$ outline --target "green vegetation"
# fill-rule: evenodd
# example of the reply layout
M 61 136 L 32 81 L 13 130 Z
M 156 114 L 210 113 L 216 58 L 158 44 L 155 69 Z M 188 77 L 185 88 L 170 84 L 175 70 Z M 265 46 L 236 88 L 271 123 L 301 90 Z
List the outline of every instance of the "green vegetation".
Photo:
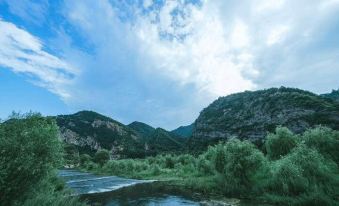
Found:
M 327 98 L 331 99 L 335 101 L 339 101 L 339 89 L 335 90 L 332 90 L 332 92 L 327 94 L 323 94 L 321 95 Z
M 86 161 L 86 164 L 81 165 L 82 169 L 98 173 L 144 179 L 155 179 L 169 181 L 171 185 L 175 185 L 208 195 L 216 194 L 222 196 L 244 198 L 279 205 L 338 205 L 339 185 L 338 154 L 339 132 L 323 127 L 312 128 L 300 135 L 295 135 L 285 127 L 278 127 L 274 133 L 268 135 L 265 141 L 266 155 L 250 142 L 245 140 L 243 141 L 233 138 L 225 143 L 220 143 L 214 146 L 210 146 L 207 151 L 197 156 L 188 154 L 176 155 L 160 155 L 143 159 L 133 159 L 111 160 L 102 165 Z
M 219 98 L 203 110 L 200 114 L 194 125 L 195 125 L 192 138 L 190 148 L 197 151 L 204 150 L 210 145 L 221 139 L 226 139 L 231 136 L 235 136 L 241 139 L 248 139 L 262 147 L 263 141 L 268 132 L 273 133 L 275 128 L 280 125 L 289 128 L 293 133 L 302 134 L 306 129 L 321 125 L 337 130 L 339 130 L 339 102 L 326 97 L 298 89 L 281 87 L 279 88 L 273 88 L 255 91 L 248 91 L 234 94 Z
M 326 158 L 330 160 L 333 160 L 338 166 L 339 164 L 339 133 L 338 131 L 334 131 L 328 128 L 324 127 L 317 127 L 317 128 L 305 132 L 303 136 L 303 140 L 306 145 L 311 148 L 315 149 Z
M 176 129 L 171 131 L 171 133 L 176 135 L 188 138 L 192 136 L 194 126 L 193 122 L 192 124 L 185 126 L 180 126 L 180 127 Z
M 154 132 L 155 128 L 152 127 L 144 123 L 135 121 L 133 122 L 127 126 L 131 128 L 138 134 L 138 135 L 142 137 L 147 138 Z
M 74 147 L 79 154 L 87 154 L 94 155 L 97 150 L 93 145 L 100 145 L 101 148 L 111 150 L 112 147 L 121 148 L 114 151 L 113 155 L 133 158 L 145 156 L 144 145 L 142 139 L 138 137 L 136 133 L 130 128 L 110 118 L 91 111 L 83 111 L 70 115 L 62 115 L 55 117 L 58 126 L 62 135 L 63 133 L 67 144 L 67 138 L 69 138 L 76 141 L 78 145 L 80 141 L 82 146 L 73 145 Z M 88 138 L 93 139 L 91 140 L 97 144 L 86 143 Z
M 36 205 L 63 206 L 84 205 L 75 199 L 70 197 L 66 197 L 67 193 L 63 189 L 63 184 L 56 176 L 56 169 L 62 165 L 62 160 L 63 152 L 61 143 L 58 139 L 58 128 L 54 120 L 50 118 L 45 118 L 38 114 L 29 113 L 25 115 L 13 114 L 10 119 L 0 124 L 0 205 L 24 205 L 31 206 Z
M 110 158 L 110 154 L 108 150 L 102 149 L 104 150 L 100 150 L 95 154 L 94 158 L 94 162 L 100 165 L 101 166 L 103 166 Z
M 282 127 L 278 127 L 275 132 L 274 134 L 270 134 L 266 137 L 265 146 L 267 153 L 267 155 L 270 159 L 275 160 L 279 159 L 283 156 L 289 154 L 292 149 L 297 146 L 297 141 L 298 137 L 291 132 L 291 131 L 286 128 Z
M 111 155 L 118 158 L 143 158 L 146 156 L 153 156 L 158 154 L 171 152 L 174 153 L 182 152 L 186 138 L 173 134 L 161 128 L 156 129 L 144 123 L 138 122 L 133 122 L 127 126 L 112 119 L 92 111 L 83 111 L 70 115 L 61 115 L 54 117 L 60 129 L 61 136 L 64 140 L 66 153 L 65 158 L 67 164 L 72 165 L 78 164 L 79 159 L 79 155 L 84 154 L 94 155 L 97 151 L 98 147 L 111 151 Z

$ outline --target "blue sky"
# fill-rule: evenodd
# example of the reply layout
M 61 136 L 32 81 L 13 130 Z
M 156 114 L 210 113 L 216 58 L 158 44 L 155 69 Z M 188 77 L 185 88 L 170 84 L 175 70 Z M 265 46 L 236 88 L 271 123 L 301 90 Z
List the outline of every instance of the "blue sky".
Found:
M 201 110 L 218 97 L 237 92 L 282 86 L 296 87 L 319 93 L 325 93 L 339 87 L 339 0 L 209 0 L 126 0 L 112 1 L 72 0 L 67 1 L 29 0 L 0 0 L 0 118 L 5 118 L 13 111 L 38 111 L 45 115 L 65 114 L 83 110 L 92 110 L 102 113 L 126 124 L 136 120 L 145 122 L 154 126 L 170 129 L 193 122 Z

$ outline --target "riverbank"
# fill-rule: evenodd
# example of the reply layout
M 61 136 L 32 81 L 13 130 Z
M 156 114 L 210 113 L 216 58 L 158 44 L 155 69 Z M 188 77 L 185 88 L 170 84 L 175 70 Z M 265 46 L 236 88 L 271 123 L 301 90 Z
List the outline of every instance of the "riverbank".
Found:
M 125 178 L 114 176 L 108 176 L 98 175 L 88 172 L 83 172 L 73 169 L 68 169 L 64 170 L 59 170 L 58 176 L 66 182 L 68 188 L 72 189 L 74 195 L 77 195 L 82 200 L 90 205 L 151 205 L 155 204 L 160 205 L 166 205 L 195 206 L 202 205 L 211 206 L 209 205 L 218 206 L 234 206 L 239 205 L 240 201 L 236 199 L 217 198 L 219 199 L 203 196 L 202 194 L 180 187 L 175 184 L 171 184 L 171 181 L 138 180 L 129 178 Z
M 286 128 L 277 128 L 276 133 L 268 135 L 265 144 L 266 152 L 265 154 L 250 142 L 233 139 L 224 144 L 221 143 L 212 147 L 197 157 L 189 154 L 175 155 L 160 155 L 143 159 L 131 159 L 109 160 L 109 155 L 103 156 L 94 156 L 95 163 L 87 158 L 88 161 L 81 161 L 81 168 L 86 171 L 90 171 L 98 174 L 113 175 L 138 179 L 156 179 L 165 184 L 192 191 L 208 197 L 216 196 L 217 198 L 230 197 L 253 202 L 267 203 L 277 205 L 291 205 L 304 206 L 317 205 L 332 206 L 338 204 L 339 172 L 337 162 L 337 150 L 331 150 L 332 142 L 337 142 L 338 132 L 327 128 L 319 127 L 305 132 L 303 135 L 295 135 Z M 326 145 L 330 148 L 325 150 L 320 145 Z
M 114 191 L 103 193 L 86 195 L 82 195 L 81 199 L 85 200 L 91 203 L 97 203 L 105 205 L 109 202 L 114 202 L 118 206 L 120 201 L 120 203 L 125 202 L 121 205 L 147 205 L 146 203 L 156 203 L 156 205 L 184 205 L 197 206 L 201 205 L 210 206 L 236 206 L 240 205 L 240 201 L 235 199 L 212 199 L 204 197 L 197 193 L 193 193 L 190 191 L 179 188 L 172 185 L 163 184 L 163 182 L 154 182 L 152 183 L 144 183 L 122 188 Z
M 120 177 L 144 180 L 156 180 L 144 187 L 145 184 L 139 184 L 127 188 L 137 188 L 137 190 L 146 191 L 151 194 L 154 191 L 162 191 L 162 193 L 180 195 L 186 197 L 191 197 L 197 201 L 199 201 L 199 205 L 212 206 L 248 206 L 265 205 L 269 206 L 270 204 L 260 200 L 248 198 L 229 198 L 225 197 L 221 190 L 218 190 L 219 186 L 215 184 L 220 181 L 222 177 L 217 175 L 204 176 L 200 176 L 196 174 L 187 175 L 179 174 L 177 169 L 174 168 L 170 169 L 163 169 L 156 175 L 151 172 L 139 172 L 141 173 L 130 172 L 122 174 L 113 173 L 112 170 L 107 170 L 107 167 L 102 168 L 100 167 L 96 167 L 89 170 L 79 166 L 78 170 L 85 172 L 90 172 L 99 175 L 116 175 Z M 126 195 L 130 189 L 123 188 L 119 190 L 119 194 L 126 192 Z M 105 195 L 101 195 L 100 198 L 105 197 Z M 138 161 L 137 159 L 132 161 Z

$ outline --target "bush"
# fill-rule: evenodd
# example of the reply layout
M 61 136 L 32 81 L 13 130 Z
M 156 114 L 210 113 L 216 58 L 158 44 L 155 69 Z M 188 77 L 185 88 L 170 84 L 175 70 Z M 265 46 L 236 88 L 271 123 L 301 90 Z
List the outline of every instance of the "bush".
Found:
M 265 146 L 267 153 L 268 157 L 273 160 L 276 160 L 289 153 L 297 144 L 297 138 L 288 128 L 284 127 L 277 127 L 274 134 L 270 134 L 266 137 Z
M 110 160 L 110 154 L 108 150 L 103 149 L 98 151 L 97 151 L 94 157 L 94 162 L 98 164 L 102 167 L 106 162 Z
M 214 171 L 210 161 L 205 159 L 205 157 L 204 156 L 200 156 L 198 159 L 198 171 L 203 175 L 210 175 L 214 174 Z
M 175 161 L 172 156 L 168 155 L 165 157 L 165 167 L 168 168 L 173 169 L 175 164 Z
M 186 165 L 192 163 L 194 163 L 195 159 L 192 155 L 188 154 L 182 154 L 184 155 L 180 155 L 177 159 L 178 163 L 183 164 L 181 165 Z
M 152 172 L 151 170 L 152 175 L 160 175 L 161 171 L 160 167 L 156 164 L 152 166 Z
M 90 162 L 92 158 L 91 157 L 91 156 L 87 154 L 84 154 L 80 155 L 80 165 L 83 166 L 84 166 Z
M 333 130 L 329 128 L 323 127 L 319 126 L 321 127 L 314 128 L 307 131 L 303 134 L 302 139 L 307 146 L 315 149 L 321 154 L 325 157 L 331 159 L 339 166 L 339 132 Z
M 79 152 L 76 146 L 77 145 L 69 144 L 64 144 L 64 158 L 66 165 L 70 165 L 74 166 L 79 164 L 80 161 Z
M 267 172 L 267 161 L 262 152 L 257 149 L 253 144 L 247 141 L 241 141 L 237 139 L 232 139 L 226 143 L 225 148 L 225 161 L 226 163 L 224 167 L 225 187 L 225 193 L 232 195 L 239 195 L 248 193 L 253 191 L 253 189 L 260 180 L 261 182 L 260 176 L 267 176 L 261 173 Z
M 293 205 L 310 205 L 310 202 L 324 202 L 325 205 L 334 205 L 334 201 L 329 197 L 335 197 L 338 193 L 339 180 L 337 172 L 338 170 L 337 165 L 327 160 L 315 150 L 310 148 L 303 144 L 300 144 L 289 154 L 280 160 L 276 161 L 272 166 L 272 177 L 269 184 L 268 191 L 273 194 L 282 197 L 287 198 L 289 197 L 295 200 Z M 327 204 L 328 201 L 332 202 L 331 204 Z M 322 199 L 318 199 L 321 195 Z
M 62 191 L 56 191 L 54 187 L 54 185 L 51 185 L 50 180 L 44 180 L 33 189 L 32 194 L 32 195 L 21 203 L 20 203 L 16 205 L 25 206 L 85 206 L 85 204 L 79 201 L 80 200 L 76 197 L 72 197 L 69 193 Z
M 215 152 L 214 163 L 215 168 L 217 172 L 222 173 L 224 173 L 225 165 L 226 164 L 225 159 L 225 149 L 223 144 L 219 144 L 214 148 L 216 148 Z

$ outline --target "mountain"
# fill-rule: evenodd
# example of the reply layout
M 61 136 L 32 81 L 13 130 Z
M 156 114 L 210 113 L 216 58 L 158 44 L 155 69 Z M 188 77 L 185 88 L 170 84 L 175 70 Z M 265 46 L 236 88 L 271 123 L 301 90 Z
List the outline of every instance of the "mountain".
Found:
M 118 157 L 141 157 L 145 155 L 145 149 L 143 140 L 135 131 L 119 122 L 95 112 L 89 111 L 83 111 L 70 115 L 60 115 L 55 117 L 60 130 L 60 137 L 67 143 L 73 145 L 82 153 L 94 154 L 99 149 L 105 149 L 110 150 L 113 156 Z
M 165 130 L 160 128 L 156 129 L 142 122 L 134 122 L 126 126 L 126 125 L 98 113 L 91 111 L 81 111 L 74 114 L 68 115 L 60 115 L 55 117 L 57 123 L 60 129 L 60 137 L 66 144 L 66 151 L 70 154 L 85 153 L 92 155 L 99 149 L 106 149 L 110 151 L 113 158 L 141 158 L 146 156 L 160 154 L 164 152 L 177 152 L 182 150 L 184 143 L 184 139 Z
M 324 97 L 326 97 L 336 101 L 339 101 L 339 89 L 335 90 L 331 90 L 333 91 L 331 93 L 323 94 L 321 95 Z
M 150 137 L 155 130 L 156 129 L 151 126 L 147 124 L 141 122 L 135 121 L 133 122 L 127 126 L 132 129 L 140 136 L 146 139 L 148 139 L 148 137 Z
M 187 126 L 181 126 L 176 129 L 171 131 L 171 133 L 179 136 L 185 137 L 187 138 L 192 136 L 193 128 L 193 124 L 191 124 Z
M 151 135 L 148 142 L 147 141 L 147 146 L 151 154 L 157 154 L 160 152 L 178 152 L 183 150 L 185 145 L 185 138 L 180 137 L 176 136 L 165 130 L 161 128 L 158 128 L 154 130 L 154 131 Z
M 308 128 L 319 124 L 339 130 L 339 103 L 327 98 L 310 92 L 297 89 L 281 87 L 282 88 L 274 88 L 256 91 L 248 91 L 234 94 L 219 98 L 202 111 L 195 122 L 192 137 L 189 143 L 191 148 L 195 148 L 204 147 L 220 140 L 224 140 L 234 136 L 244 139 L 248 139 L 259 144 L 268 132 L 273 132 L 275 128 L 279 125 L 285 126 L 294 132 L 299 133 L 304 131 Z
M 189 147 L 197 150 L 202 149 L 221 140 L 226 140 L 232 136 L 236 136 L 242 139 L 247 139 L 261 145 L 262 141 L 268 132 L 273 132 L 278 125 L 285 126 L 296 133 L 300 133 L 304 131 L 308 128 L 319 124 L 339 130 L 339 102 L 335 101 L 338 94 L 336 90 L 329 94 L 319 95 L 298 89 L 282 87 L 256 91 L 248 91 L 234 94 L 219 98 L 202 111 L 196 121 L 191 125 L 180 127 L 170 132 L 160 128 L 156 128 L 141 122 L 133 122 L 127 126 L 106 116 L 90 111 L 83 111 L 69 115 L 60 115 L 55 117 L 57 123 L 60 128 L 60 136 L 67 144 L 72 146 L 71 151 L 75 149 L 81 153 L 86 153 L 93 154 L 99 149 L 107 149 L 111 151 L 113 157 L 139 158 L 150 155 L 154 155 L 166 152 L 180 152 L 184 150 L 187 142 Z
M 145 148 L 147 149 L 147 155 L 154 155 L 165 152 L 172 152 L 170 153 L 182 151 L 184 147 L 186 141 L 185 140 L 182 136 L 174 134 L 164 129 L 160 128 L 156 128 L 156 129 L 151 126 L 144 123 L 135 121 L 127 126 L 131 128 L 144 140 L 145 144 Z

